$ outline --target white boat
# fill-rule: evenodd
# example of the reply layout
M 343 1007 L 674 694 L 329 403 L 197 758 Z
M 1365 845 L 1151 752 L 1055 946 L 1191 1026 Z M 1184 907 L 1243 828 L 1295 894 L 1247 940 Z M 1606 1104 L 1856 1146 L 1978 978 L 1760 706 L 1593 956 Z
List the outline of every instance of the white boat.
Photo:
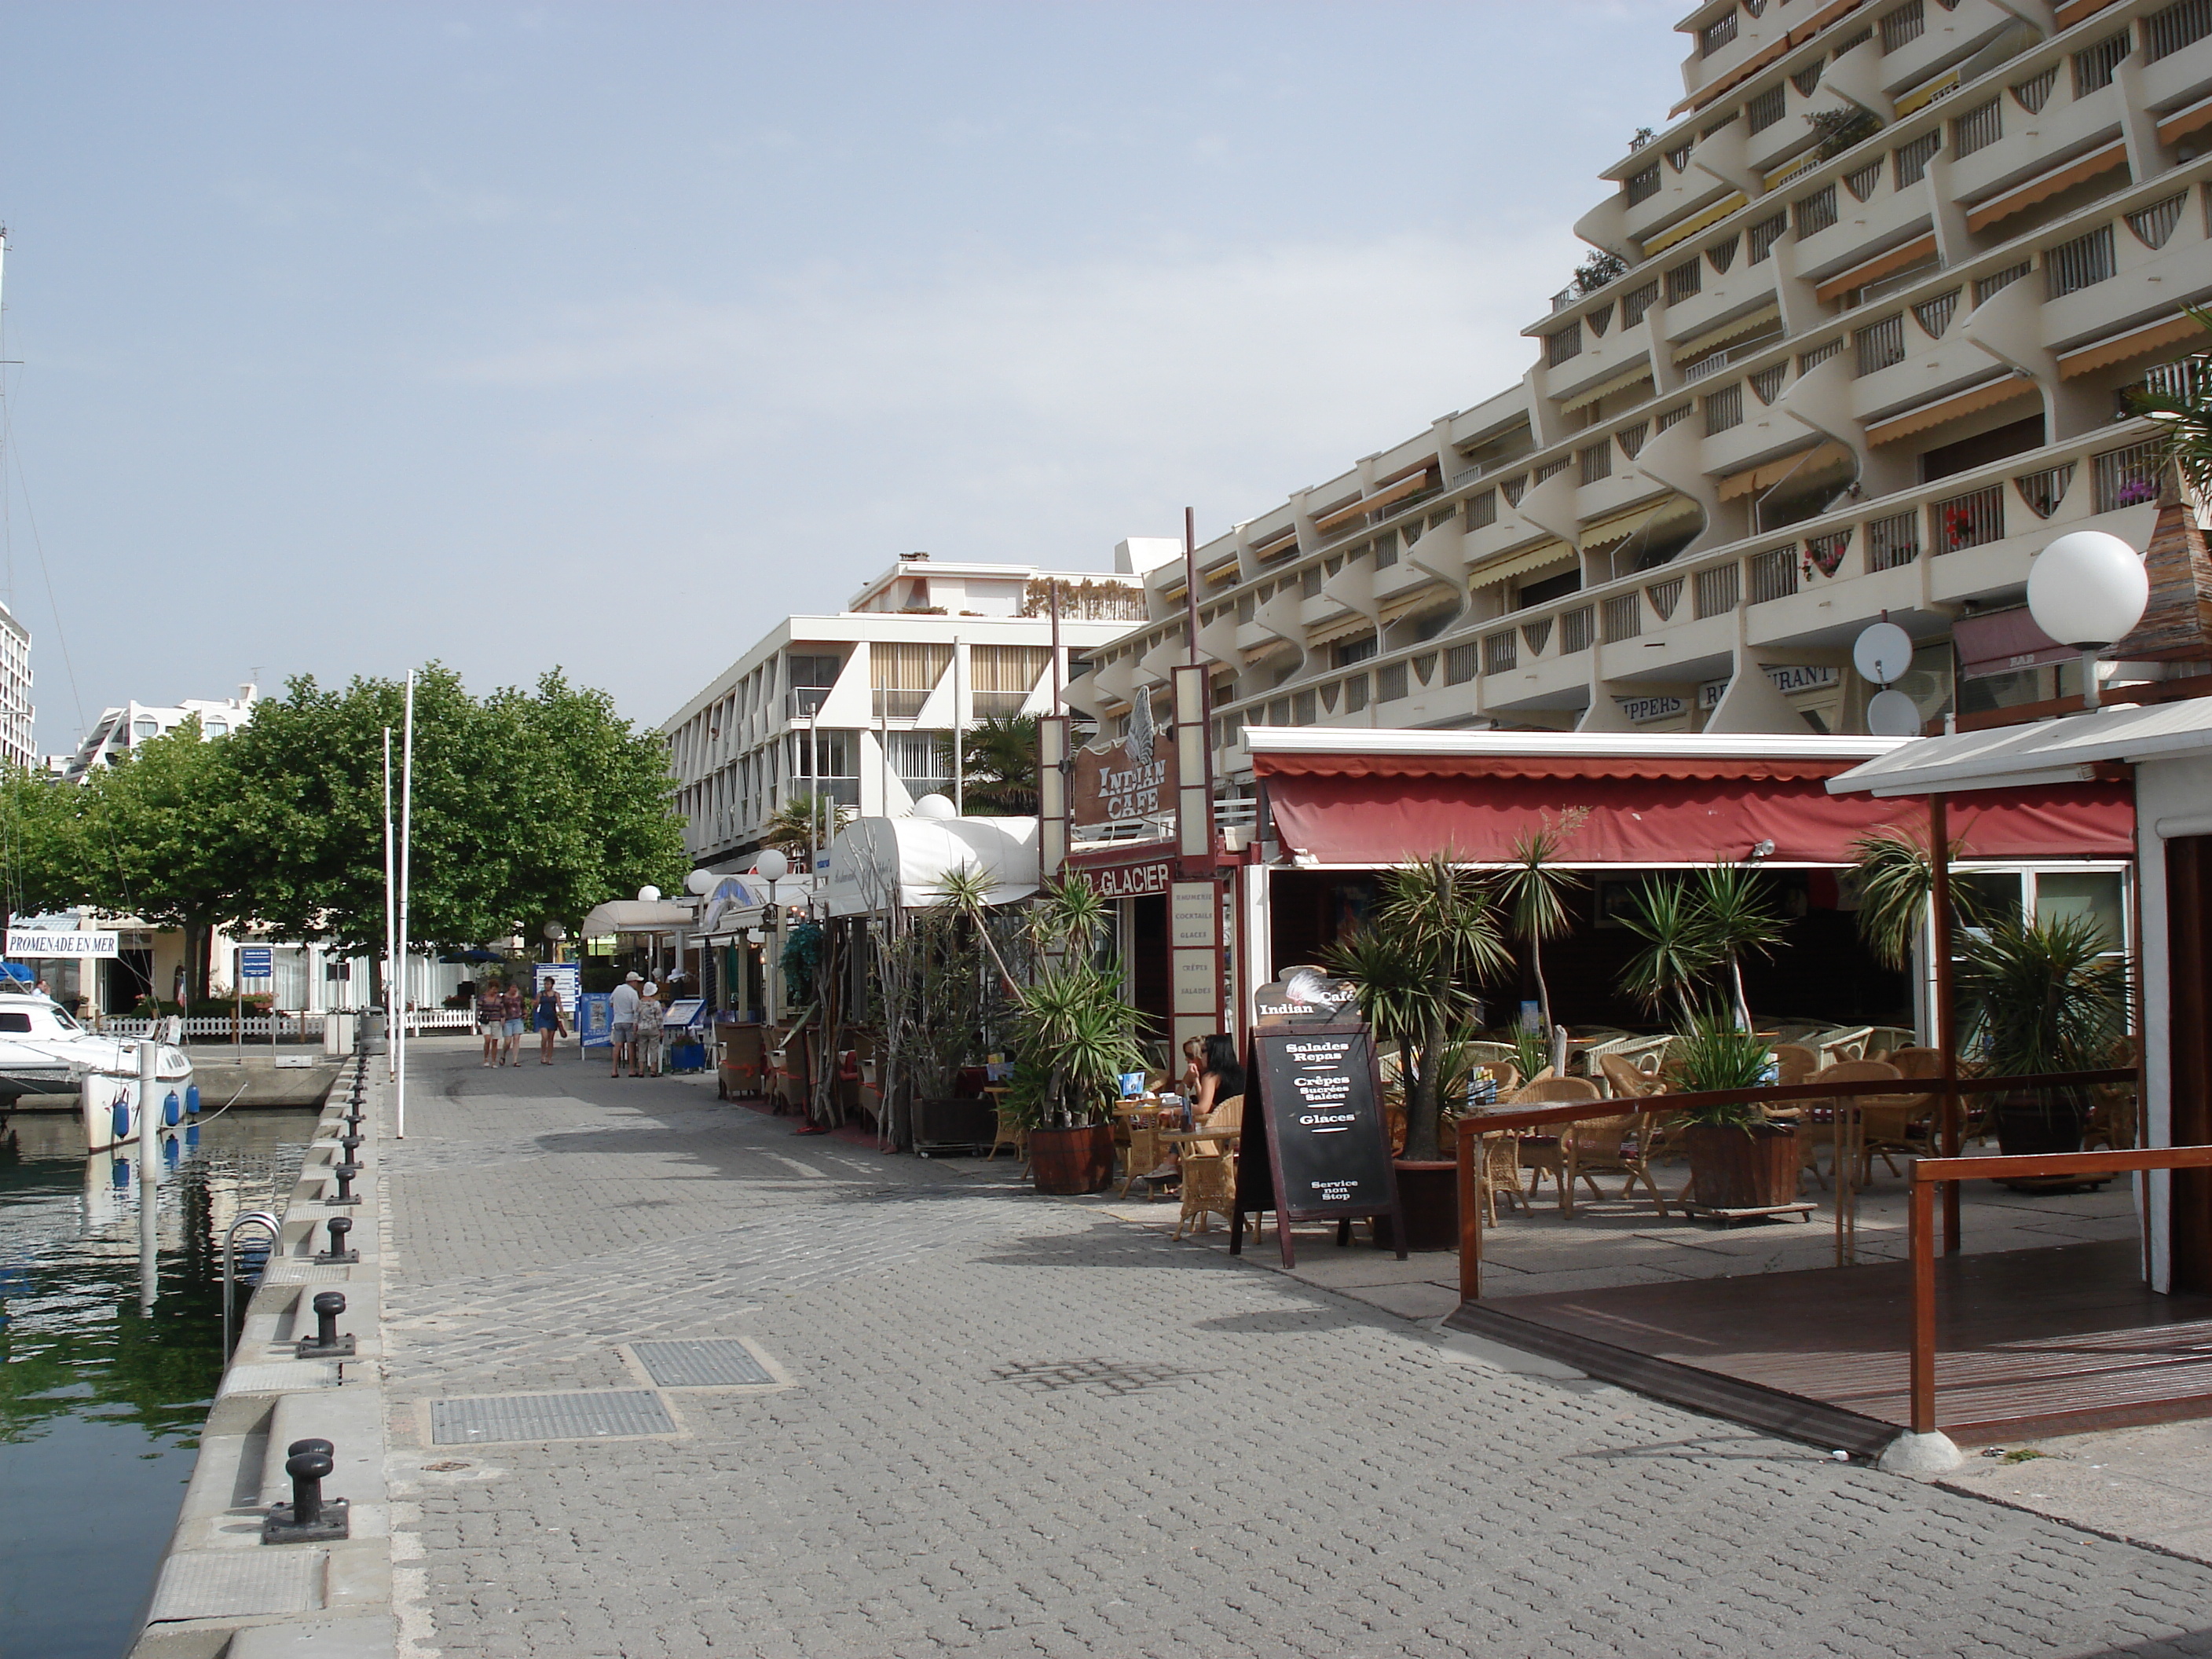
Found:
M 140 1130 L 139 1040 L 91 1033 L 51 999 L 39 994 L 0 994 L 0 1109 L 25 1095 L 79 1095 L 88 1153 L 135 1140 Z M 155 1107 L 163 1127 L 182 1124 L 198 1112 L 200 1098 L 191 1060 L 181 1049 L 165 1043 L 159 1047 Z

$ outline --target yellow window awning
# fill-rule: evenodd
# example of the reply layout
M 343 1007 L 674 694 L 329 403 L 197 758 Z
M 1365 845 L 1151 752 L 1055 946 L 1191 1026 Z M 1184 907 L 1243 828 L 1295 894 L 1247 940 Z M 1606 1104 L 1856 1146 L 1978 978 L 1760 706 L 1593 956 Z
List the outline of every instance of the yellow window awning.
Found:
M 1376 510 L 1418 492 L 1426 483 L 1429 474 L 1425 469 L 1358 501 L 1334 509 L 1314 520 L 1316 528 L 1325 532 L 1347 522 L 1353 518 Z
M 1642 242 L 1642 252 L 1648 258 L 1674 246 L 1723 219 L 1746 204 L 1747 198 L 1740 191 L 1729 194 L 1712 206 L 1680 221 Z
M 1584 548 L 1613 543 L 1632 535 L 1662 516 L 1674 517 L 1680 509 L 1694 510 L 1694 504 L 1686 497 L 1671 493 L 1583 526 L 1578 538 Z
M 2202 335 L 2205 331 L 2194 319 L 2185 314 L 2144 325 L 2060 355 L 2058 363 L 2061 378 L 2071 378 Z
M 1562 413 L 1573 413 L 1612 394 L 1652 380 L 1652 372 L 1647 363 L 1639 362 L 1638 366 L 1574 395 L 1571 400 L 1562 404 Z
M 1372 631 L 1376 625 L 1372 619 L 1357 612 L 1315 625 L 1307 631 L 1307 644 L 1310 649 L 1322 647 Z
M 1779 307 L 1770 305 L 1694 337 L 1671 349 L 1675 363 L 1682 363 L 1729 341 L 1738 339 L 1780 322 Z
M 1852 452 L 1844 445 L 1833 441 L 1826 441 L 1723 478 L 1719 486 L 1719 499 L 1729 500 L 1771 488 L 1793 475 L 1808 475 L 1833 464 L 1851 460 Z
M 1441 580 L 1436 580 L 1384 602 L 1380 605 L 1379 620 L 1385 626 L 1411 615 L 1455 601 L 1458 596 L 1455 587 Z
M 1574 549 L 1564 541 L 1553 538 L 1478 568 L 1469 577 L 1470 589 L 1494 585 L 1554 565 L 1573 565 L 1579 558 Z
M 1867 427 L 1869 442 L 1878 447 L 1975 412 L 2013 400 L 2037 396 L 2035 382 L 2016 373 L 1930 402 Z
M 1968 207 L 1967 228 L 1977 232 L 2080 183 L 2128 164 L 2124 138 L 2115 139 L 2073 161 L 2053 168 L 1984 202 Z
M 1834 301 L 1852 290 L 1937 252 L 1936 238 L 1932 231 L 1853 266 L 1815 285 L 1815 297 L 1824 303 Z

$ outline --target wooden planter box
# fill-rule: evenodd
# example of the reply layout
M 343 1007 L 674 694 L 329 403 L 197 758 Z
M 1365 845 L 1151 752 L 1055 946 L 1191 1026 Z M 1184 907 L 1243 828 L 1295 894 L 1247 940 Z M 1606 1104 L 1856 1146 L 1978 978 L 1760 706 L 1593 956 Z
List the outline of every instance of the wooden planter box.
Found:
M 1686 1133 L 1698 1208 L 1709 1211 L 1746 1211 L 1778 1208 L 1796 1202 L 1800 1164 L 1796 1129 L 1771 1123 L 1747 1127 L 1692 1126 Z
M 1102 1191 L 1110 1185 L 1114 1173 L 1115 1147 L 1111 1123 L 1071 1128 L 1035 1128 L 1030 1132 L 1027 1146 L 1036 1190 L 1053 1195 L 1081 1195 Z

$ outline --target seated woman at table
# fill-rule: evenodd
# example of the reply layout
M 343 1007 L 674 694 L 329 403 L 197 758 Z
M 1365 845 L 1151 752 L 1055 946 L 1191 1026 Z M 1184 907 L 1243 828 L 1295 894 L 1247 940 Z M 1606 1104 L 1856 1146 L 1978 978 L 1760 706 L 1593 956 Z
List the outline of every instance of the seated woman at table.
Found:
M 1188 1109 L 1193 1128 L 1203 1128 L 1219 1105 L 1243 1094 L 1246 1077 L 1232 1039 L 1220 1033 L 1202 1039 L 1197 1079 Z M 1180 1175 L 1180 1158 L 1171 1150 L 1146 1179 L 1155 1181 L 1171 1181 Z

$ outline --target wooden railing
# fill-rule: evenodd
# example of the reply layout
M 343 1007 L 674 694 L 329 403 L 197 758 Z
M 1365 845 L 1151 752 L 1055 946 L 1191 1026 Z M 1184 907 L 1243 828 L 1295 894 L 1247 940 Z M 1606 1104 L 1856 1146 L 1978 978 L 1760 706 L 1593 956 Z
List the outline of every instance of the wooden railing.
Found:
M 1460 1291 L 1463 1301 L 1481 1297 L 1482 1227 L 1475 1159 L 1480 1138 L 1498 1132 L 1564 1126 L 1580 1121 L 1643 1112 L 1660 1115 L 1708 1106 L 1745 1103 L 1765 1105 L 1881 1096 L 2027 1091 L 2059 1088 L 2081 1088 L 2138 1082 L 2138 1070 L 2131 1067 L 2094 1072 L 1972 1078 L 1893 1078 L 1808 1083 L 1748 1089 L 1611 1097 L 1466 1115 L 1457 1118 L 1456 1154 L 1460 1236 Z M 1836 1223 L 1840 1254 L 1848 1229 L 1840 1186 Z M 2008 1159 L 1920 1159 L 1922 1164 L 1987 1164 Z
M 2212 1168 L 2212 1146 L 2029 1155 L 1915 1158 L 1910 1175 L 1909 1250 L 1912 1289 L 1910 1384 L 1911 1428 L 1917 1434 L 1936 1431 L 1935 1370 L 1937 1306 L 1935 1267 L 1935 1188 L 1969 1180 L 2107 1175 L 2191 1168 Z M 2018 1083 L 2021 1079 L 1977 1079 Z

